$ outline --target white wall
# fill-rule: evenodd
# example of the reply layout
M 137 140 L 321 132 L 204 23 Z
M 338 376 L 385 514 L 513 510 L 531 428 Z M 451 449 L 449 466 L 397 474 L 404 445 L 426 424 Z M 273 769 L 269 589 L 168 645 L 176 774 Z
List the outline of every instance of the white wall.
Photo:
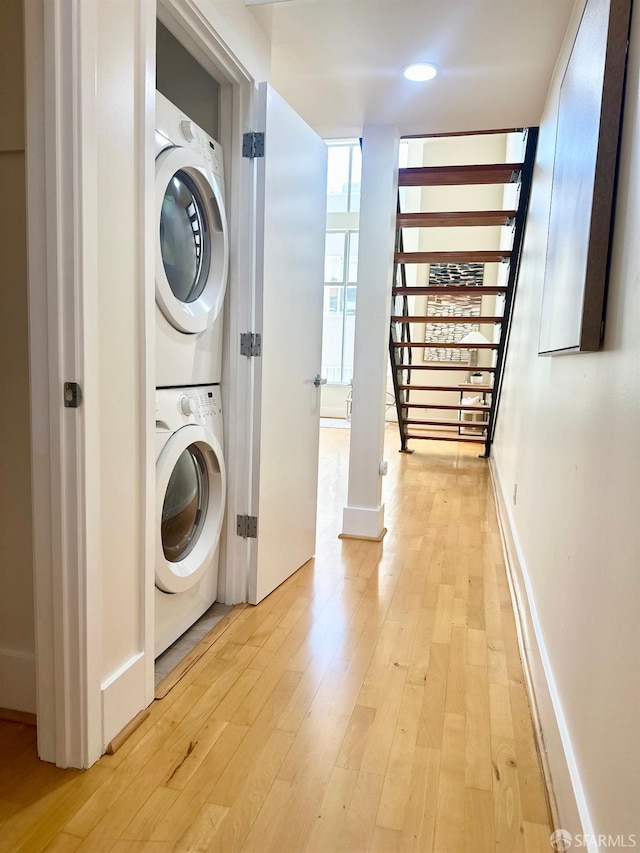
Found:
M 24 96 L 24 47 L 20 35 L 22 31 L 22 0 L 7 0 L 3 3 L 0 24 L 0 109 L 0 183 L 3 199 L 0 209 L 0 255 L 2 262 L 0 297 L 0 398 L 3 402 L 0 424 L 0 562 L 0 707 L 35 712 L 35 658 L 32 542 L 29 379 L 26 248 Z
M 548 358 L 537 355 L 558 99 L 558 91 L 583 4 L 579 2 L 553 81 L 542 122 L 529 219 L 494 452 L 501 488 L 509 505 L 523 569 L 530 588 L 530 601 L 542 654 L 548 656 L 547 676 L 560 731 L 565 728 L 564 747 L 575 794 L 585 830 L 612 834 L 640 833 L 640 257 L 637 246 L 640 232 L 640 15 L 633 19 L 605 340 L 601 353 Z M 561 816 L 571 811 L 571 793 L 560 774 L 555 780 Z M 552 770 L 564 763 L 556 748 L 549 754 Z M 517 504 L 511 497 L 517 483 Z

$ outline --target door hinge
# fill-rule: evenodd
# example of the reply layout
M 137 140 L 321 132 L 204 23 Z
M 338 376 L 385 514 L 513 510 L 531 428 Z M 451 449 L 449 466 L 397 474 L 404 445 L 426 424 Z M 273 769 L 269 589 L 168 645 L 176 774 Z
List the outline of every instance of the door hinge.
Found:
M 242 156 L 245 158 L 261 158 L 265 156 L 265 136 L 264 132 L 251 132 L 243 134 Z
M 237 535 L 243 538 L 248 538 L 257 539 L 257 516 L 237 515 Z
M 241 355 L 249 357 L 257 357 L 261 356 L 261 333 L 241 333 L 240 338 L 240 351 Z
M 64 407 L 73 408 L 78 408 L 82 402 L 82 393 L 81 386 L 75 382 L 65 382 L 64 385 L 64 393 L 63 393 Z

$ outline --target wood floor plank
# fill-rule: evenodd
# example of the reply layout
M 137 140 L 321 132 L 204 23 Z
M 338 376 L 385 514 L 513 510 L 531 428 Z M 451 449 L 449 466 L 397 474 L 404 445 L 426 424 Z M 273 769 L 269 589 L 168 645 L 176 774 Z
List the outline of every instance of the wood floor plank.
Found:
M 265 853 L 265 851 L 275 851 L 275 839 L 280 827 L 281 816 L 288 812 L 295 790 L 295 783 L 276 778 L 273 783 L 243 844 L 242 849 L 243 853 Z
M 464 715 L 466 711 L 466 687 L 465 683 L 466 669 L 466 629 L 452 624 L 448 674 L 445 699 L 445 713 Z
M 305 848 L 308 853 L 316 853 L 316 851 L 327 851 L 335 849 L 342 833 L 358 775 L 357 770 L 351 770 L 336 766 L 331 776 L 327 790 L 319 809 L 317 816 Z
M 441 583 L 438 592 L 435 613 L 435 617 L 433 633 L 433 643 L 447 644 L 450 642 L 454 603 L 455 586 Z
M 445 714 L 438 788 L 434 846 L 434 850 L 451 851 L 465 850 L 465 717 L 460 715 Z
M 474 666 L 487 667 L 487 654 L 486 635 L 483 630 L 472 628 L 468 628 L 467 633 L 467 645 L 466 654 L 467 664 Z
M 465 752 L 465 787 L 492 792 L 491 737 L 488 675 L 485 667 L 466 666 L 466 707 L 465 711 L 466 721 Z
M 491 791 L 480 790 L 467 787 L 465 791 L 465 829 L 466 853 L 495 853 L 496 849 L 494 829 L 494 820 L 493 799 Z
M 83 853 L 103 849 L 109 843 L 123 838 L 124 831 L 164 779 L 175 761 L 175 755 L 160 750 L 152 756 L 130 784 L 126 787 L 92 829 L 78 849 Z
M 224 731 L 228 724 L 226 720 L 212 718 L 194 734 L 193 738 L 172 765 L 163 784 L 175 790 L 182 790 L 196 772 Z
M 213 849 L 213 841 L 219 828 L 227 816 L 229 808 L 205 802 L 197 813 L 176 846 L 171 842 L 155 842 L 169 844 L 171 850 L 177 850 L 181 853 L 199 853 Z
M 486 627 L 484 589 L 482 577 L 483 573 L 482 568 L 479 568 L 480 576 L 470 574 L 468 595 L 467 612 L 467 621 L 468 627 L 484 631 Z
M 376 851 L 383 853 L 481 853 L 486 850 L 538 853 L 548 849 L 550 822 L 486 464 L 470 446 L 417 449 L 414 455 L 397 454 L 395 445 L 387 447 L 386 520 L 389 531 L 383 543 L 339 539 L 349 430 L 324 430 L 317 555 L 257 606 L 244 608 L 165 698 L 150 705 L 149 716 L 113 756 L 105 756 L 88 772 L 65 771 L 36 760 L 34 730 L 0 720 L 0 852 L 58 851 L 182 853 Z
M 261 760 L 262 751 L 270 741 L 282 709 L 288 703 L 300 680 L 300 673 L 284 672 L 276 688 L 249 730 L 231 759 L 218 778 L 207 797 L 208 801 L 227 806 L 233 806 L 245 786 L 247 775 L 251 772 L 251 768 Z M 293 734 L 288 742 L 293 739 Z
M 372 853 L 401 853 L 403 841 L 401 833 L 396 830 L 375 826 L 373 834 L 370 849 Z
M 367 741 L 363 754 L 361 768 L 365 772 L 377 774 L 381 776 L 385 775 L 394 737 L 396 724 L 402 700 L 407 671 L 405 668 L 392 666 L 389 670 L 386 688 L 386 694 L 376 711 L 376 715 L 367 737 Z
M 497 738 L 501 738 L 514 739 L 514 733 L 510 695 L 508 686 L 497 684 L 489 684 L 489 691 L 490 717 L 490 724 L 492 737 Z
M 547 853 L 551 849 L 550 842 L 550 837 L 553 831 L 547 823 L 540 824 L 524 821 L 524 843 L 526 853 Z
M 516 751 L 517 766 L 523 818 L 527 822 L 535 824 L 552 825 L 552 820 L 541 764 L 533 734 L 533 727 L 528 700 L 522 683 L 510 682 L 509 691 Z
M 15 803 L 0 799 L 0 824 L 6 820 L 7 820 L 13 815 L 20 810 L 21 806 L 19 803 Z
M 425 691 L 417 742 L 421 746 L 430 746 L 438 749 L 442 747 L 446 695 L 450 650 L 449 645 L 433 643 L 425 683 Z
M 235 753 L 247 732 L 247 727 L 239 726 L 229 723 L 195 772 L 181 791 L 172 805 L 157 823 L 152 834 L 152 841 L 168 841 L 177 842 L 185 833 L 204 805 L 211 790 Z M 172 786 L 171 779 L 166 785 Z
M 487 663 L 490 683 L 508 686 L 509 682 L 504 645 L 502 640 L 496 637 L 487 640 Z
M 216 831 L 207 842 L 207 851 L 218 851 L 223 852 L 241 849 L 259 812 L 263 805 L 294 738 L 293 733 L 273 730 L 258 757 L 245 765 L 244 784 L 239 787 L 235 797 L 223 796 L 228 802 L 233 799 L 232 803 Z M 209 796 L 209 802 L 217 797 L 215 788 Z
M 426 680 L 431 650 L 431 646 L 435 616 L 435 611 L 421 606 L 418 617 L 407 677 L 408 683 L 422 685 Z
M 65 833 L 58 833 L 44 849 L 46 853 L 74 853 L 82 842 L 83 838 Z
M 110 775 L 108 768 L 97 768 L 97 772 L 90 775 L 71 773 L 67 775 L 68 782 L 76 785 L 61 785 L 43 795 L 39 793 L 2 828 L 1 844 L 4 849 L 15 851 L 28 851 L 42 849 L 62 830 L 69 817 L 77 807 L 77 799 L 91 796 Z
M 405 683 L 384 781 L 376 822 L 377 826 L 399 831 L 403 829 L 411 782 L 414 757 L 419 724 L 424 697 L 424 685 L 419 686 Z
M 159 787 L 154 790 L 151 795 L 129 824 L 125 827 L 121 837 L 128 840 L 141 841 L 151 840 L 151 836 L 158 821 L 174 803 L 179 795 L 179 791 L 163 787 Z
M 346 769 L 359 770 L 366 745 L 368 736 L 376 715 L 376 709 L 361 705 L 356 705 L 350 717 L 348 726 L 336 762 L 336 766 Z
M 274 836 L 274 846 L 276 850 L 297 850 L 304 849 L 305 842 L 312 830 L 335 765 L 335 760 L 347 726 L 348 718 L 344 716 L 332 715 L 325 720 L 321 737 L 317 737 L 309 762 L 298 761 L 292 782 L 294 786 L 288 808 L 280 817 Z M 295 739 L 283 764 L 281 770 L 294 752 L 296 744 Z M 284 773 L 278 772 L 278 780 L 290 774 L 290 770 Z
M 497 850 L 524 851 L 524 836 L 518 777 L 517 772 L 517 759 L 514 741 L 497 737 L 492 739 L 492 750 L 494 773 L 493 788 L 495 833 Z
M 364 851 L 369 849 L 375 826 L 375 822 L 384 780 L 381 775 L 360 770 L 358 776 L 341 835 L 336 850 L 343 851 Z
M 413 764 L 413 771 L 406 809 L 402 837 L 404 849 L 429 851 L 433 849 L 436 815 L 437 792 L 439 783 L 440 751 L 427 747 L 416 746 Z

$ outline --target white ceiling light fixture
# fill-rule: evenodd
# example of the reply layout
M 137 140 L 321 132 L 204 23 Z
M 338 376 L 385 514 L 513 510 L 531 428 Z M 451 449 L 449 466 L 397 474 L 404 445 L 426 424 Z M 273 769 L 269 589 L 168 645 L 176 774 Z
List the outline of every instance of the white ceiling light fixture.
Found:
M 416 63 L 406 66 L 403 70 L 404 78 L 414 82 L 423 82 L 431 80 L 436 77 L 438 70 L 435 65 L 428 63 Z

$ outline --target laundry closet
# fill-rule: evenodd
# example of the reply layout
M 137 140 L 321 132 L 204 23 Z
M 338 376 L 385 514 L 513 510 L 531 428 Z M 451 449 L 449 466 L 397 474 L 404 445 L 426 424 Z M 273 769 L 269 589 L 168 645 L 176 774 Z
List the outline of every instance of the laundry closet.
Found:
M 222 373 L 223 309 L 228 277 L 229 243 L 225 197 L 224 152 L 217 138 L 219 126 L 219 86 L 162 24 L 158 23 L 156 42 L 155 153 L 156 187 L 154 230 L 157 238 L 155 277 L 155 357 L 153 365 L 155 391 L 157 538 L 154 599 L 154 655 L 160 655 L 212 607 L 218 595 L 218 572 L 221 536 L 226 504 L 226 472 L 223 449 L 224 435 L 221 387 Z

